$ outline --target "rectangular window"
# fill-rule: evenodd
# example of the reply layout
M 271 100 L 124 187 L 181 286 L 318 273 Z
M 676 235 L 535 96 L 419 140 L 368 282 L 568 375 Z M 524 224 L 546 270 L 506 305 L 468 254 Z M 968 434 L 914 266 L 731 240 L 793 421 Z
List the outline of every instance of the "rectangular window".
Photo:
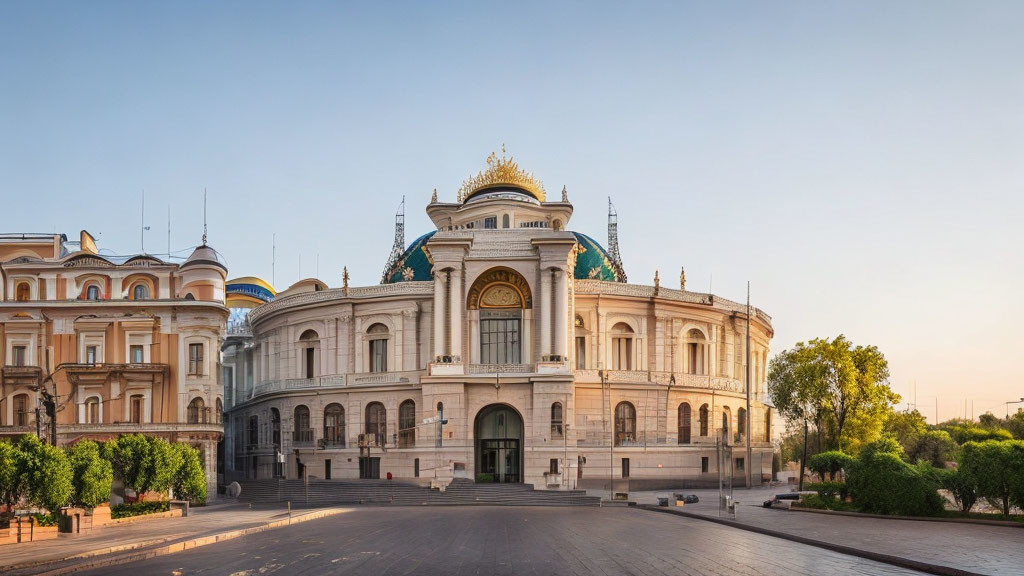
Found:
M 735 458 L 735 471 L 740 472 L 744 471 L 744 458 Z
M 371 361 L 370 372 L 386 372 L 388 368 L 387 365 L 387 339 L 370 340 L 370 357 Z
M 27 346 L 13 346 L 12 351 L 12 366 L 25 366 L 27 361 Z
M 309 347 L 305 349 L 305 378 L 314 378 L 315 353 L 315 348 Z
M 203 375 L 203 344 L 199 343 L 194 343 L 189 345 L 189 362 L 188 375 Z
M 628 478 L 630 475 L 630 458 L 622 458 L 621 466 L 622 478 Z
M 632 370 L 632 338 L 624 337 L 619 338 L 613 338 L 612 347 L 613 356 L 612 359 L 612 370 Z
M 331 475 L 332 472 L 331 465 L 332 464 L 331 459 L 325 459 L 325 470 L 324 477 L 326 480 L 330 480 L 332 476 Z
M 556 457 L 549 460 L 549 474 L 559 474 L 559 461 Z
M 702 457 L 701 460 L 701 472 L 704 473 L 708 473 L 709 471 L 709 457 Z
M 484 229 L 497 229 L 497 217 L 488 217 L 484 219 Z
M 97 364 L 97 346 L 87 346 L 86 349 L 86 359 L 85 357 L 86 364 L 93 365 Z
M 414 477 L 418 478 L 420 475 L 420 459 L 415 457 L 414 462 Z
M 130 345 L 129 349 L 130 355 L 130 363 L 140 364 L 144 362 L 144 349 L 143 345 Z
M 489 318 L 480 320 L 480 355 L 482 364 L 517 364 L 521 363 L 520 325 L 521 321 L 517 318 Z
M 28 412 L 28 396 L 24 394 L 15 395 L 14 402 L 14 417 L 15 419 L 14 426 L 27 426 L 29 421 Z
M 142 423 L 143 419 L 142 420 L 144 401 L 143 395 L 132 395 L 130 401 L 130 419 L 132 423 Z
M 576 369 L 583 370 L 586 366 L 586 348 L 585 337 L 581 336 L 575 337 L 576 351 Z

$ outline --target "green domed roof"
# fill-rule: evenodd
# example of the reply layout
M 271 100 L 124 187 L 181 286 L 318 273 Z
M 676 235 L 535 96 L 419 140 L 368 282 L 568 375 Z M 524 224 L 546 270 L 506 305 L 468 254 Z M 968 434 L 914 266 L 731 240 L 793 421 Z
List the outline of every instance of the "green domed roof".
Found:
M 426 250 L 426 243 L 437 231 L 432 231 L 414 240 L 398 260 L 395 265 L 386 275 L 385 283 L 394 283 L 408 281 L 429 281 L 433 279 L 431 270 L 433 264 Z
M 604 248 L 589 236 L 576 232 L 572 232 L 577 239 L 578 247 L 574 275 L 575 279 L 592 279 L 615 282 L 623 282 L 624 280 L 616 270 Z

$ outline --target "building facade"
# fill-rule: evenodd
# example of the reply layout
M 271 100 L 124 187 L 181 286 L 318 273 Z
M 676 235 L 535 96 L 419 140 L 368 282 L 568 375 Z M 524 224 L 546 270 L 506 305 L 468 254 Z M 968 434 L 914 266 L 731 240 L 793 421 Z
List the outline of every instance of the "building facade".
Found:
M 124 433 L 143 433 L 199 447 L 206 471 L 210 499 L 216 496 L 217 443 L 222 439 L 223 386 L 220 378 L 219 353 L 229 312 L 224 304 L 226 267 L 211 247 L 202 244 L 180 266 L 146 254 L 115 257 L 101 254 L 92 236 L 83 231 L 78 242 L 70 242 L 65 235 L 29 234 L 0 234 L 0 360 L 2 375 L 0 398 L 0 438 L 34 433 L 63 445 L 82 439 L 106 440 Z
M 226 345 L 224 361 L 235 376 L 229 380 L 225 446 L 232 478 L 374 478 L 386 476 L 437 481 L 463 476 L 482 482 L 525 482 L 552 489 L 615 485 L 636 489 L 717 483 L 719 470 L 743 482 L 748 471 L 756 484 L 771 476 L 771 408 L 765 404 L 765 373 L 772 330 L 770 318 L 762 312 L 709 294 L 687 291 L 681 274 L 679 289 L 627 283 L 618 251 L 614 219 L 610 216 L 608 252 L 588 235 L 567 231 L 574 209 L 563 189 L 561 198 L 549 202 L 539 182 L 509 158 L 490 156 L 487 169 L 466 181 L 453 204 L 439 201 L 436 191 L 426 210 L 436 228 L 405 247 L 400 217 L 393 253 L 379 286 L 349 287 L 346 273 L 341 287 L 331 288 L 315 278 L 301 281 L 250 311 L 243 337 Z M 747 403 L 748 367 L 751 402 Z

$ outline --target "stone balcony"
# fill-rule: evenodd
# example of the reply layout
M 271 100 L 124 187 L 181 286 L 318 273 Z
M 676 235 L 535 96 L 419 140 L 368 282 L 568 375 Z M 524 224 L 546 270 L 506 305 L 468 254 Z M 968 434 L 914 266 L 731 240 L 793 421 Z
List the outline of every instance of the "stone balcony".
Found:
M 0 370 L 2 373 L 2 381 L 4 385 L 14 388 L 38 386 L 42 380 L 42 368 L 37 366 L 3 366 Z
M 402 384 L 419 383 L 420 371 L 391 372 L 358 373 L 327 375 L 312 378 L 278 379 L 265 381 L 255 385 L 249 397 L 236 399 L 236 406 L 254 398 L 268 394 L 285 392 L 295 390 L 310 390 L 331 389 L 392 384 Z
M 609 383 L 657 384 L 672 387 L 712 390 L 737 393 L 743 393 L 745 388 L 742 380 L 738 379 L 695 374 L 637 370 L 604 370 L 604 376 Z M 573 370 L 576 382 L 601 383 L 601 370 L 586 370 Z
M 105 383 L 110 377 L 122 375 L 134 381 L 148 381 L 153 384 L 160 384 L 170 377 L 170 365 L 163 363 L 105 363 L 87 364 L 63 364 L 64 370 L 73 385 L 92 385 Z

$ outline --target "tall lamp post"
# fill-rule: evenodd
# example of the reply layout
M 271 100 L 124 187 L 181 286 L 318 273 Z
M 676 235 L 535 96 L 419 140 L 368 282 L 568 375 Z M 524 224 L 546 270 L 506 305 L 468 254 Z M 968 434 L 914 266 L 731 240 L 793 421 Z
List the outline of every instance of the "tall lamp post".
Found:
M 1009 405 L 1014 404 L 1019 404 L 1024 403 L 1024 397 L 1023 397 L 1019 399 L 1021 400 L 1015 401 L 1009 401 L 1005 403 L 1006 407 L 1006 417 L 1008 420 L 1009 416 L 1009 411 L 1008 409 Z

